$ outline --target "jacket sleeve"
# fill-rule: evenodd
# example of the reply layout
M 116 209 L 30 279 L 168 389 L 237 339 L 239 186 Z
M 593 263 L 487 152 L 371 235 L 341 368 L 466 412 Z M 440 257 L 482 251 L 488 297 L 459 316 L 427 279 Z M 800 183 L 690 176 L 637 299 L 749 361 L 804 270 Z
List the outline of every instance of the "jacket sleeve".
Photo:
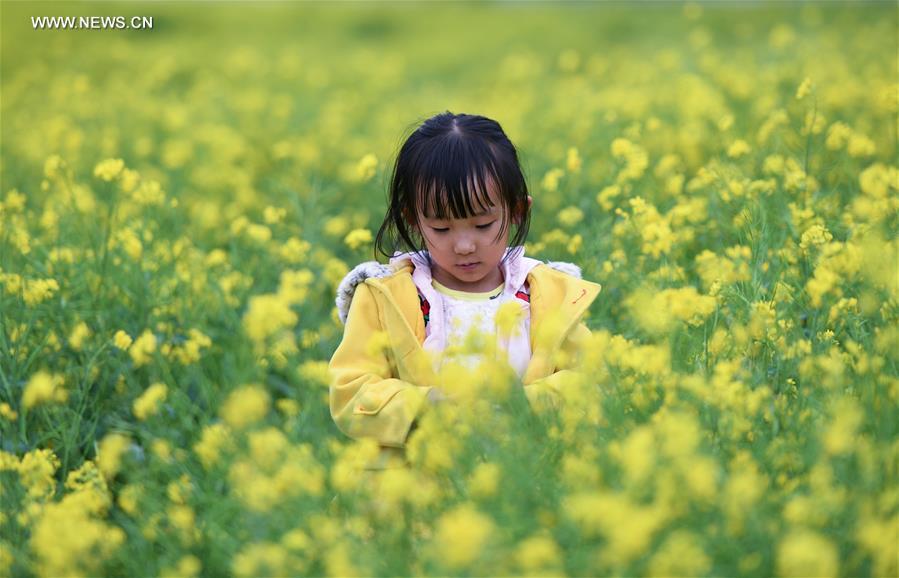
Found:
M 372 347 L 369 342 L 372 337 L 383 332 L 377 306 L 370 287 L 363 282 L 357 286 L 349 309 L 343 339 L 329 362 L 330 385 L 329 390 L 330 413 L 339 429 L 353 439 L 374 438 L 382 446 L 403 447 L 413 422 L 424 406 L 430 386 L 420 386 L 393 377 L 396 367 L 383 347 Z
M 586 379 L 587 375 L 578 368 L 580 357 L 583 353 L 583 347 L 592 334 L 589 329 L 582 320 L 571 330 L 564 340 L 557 355 L 558 363 L 555 367 L 556 371 L 545 377 L 523 386 L 525 395 L 533 410 L 539 413 L 549 408 L 560 409 L 564 398 L 562 391 L 566 384 L 576 383 Z

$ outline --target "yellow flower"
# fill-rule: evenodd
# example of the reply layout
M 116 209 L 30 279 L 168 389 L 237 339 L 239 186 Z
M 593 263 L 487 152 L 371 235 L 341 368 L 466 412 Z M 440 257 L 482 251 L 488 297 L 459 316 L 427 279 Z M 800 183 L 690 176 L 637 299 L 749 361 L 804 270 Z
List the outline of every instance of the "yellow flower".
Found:
M 605 210 L 611 210 L 613 206 L 612 200 L 620 195 L 622 191 L 621 185 L 614 184 L 605 187 L 596 195 L 596 202 Z
M 245 232 L 248 238 L 255 242 L 260 244 L 268 242 L 272 237 L 272 233 L 270 228 L 264 225 L 253 223 L 251 223 L 246 226 Z
M 117 501 L 119 507 L 129 515 L 133 517 L 137 514 L 140 505 L 143 501 L 143 489 L 140 485 L 132 484 L 126 484 L 119 493 Z
M 178 531 L 178 535 L 181 541 L 182 545 L 190 545 L 195 539 L 199 537 L 199 529 L 197 528 L 195 512 L 190 506 L 181 504 L 171 504 L 166 510 L 167 518 L 170 525 Z
M 456 570 L 468 567 L 477 560 L 488 540 L 495 530 L 495 525 L 490 517 L 480 512 L 470 504 L 463 504 L 446 512 L 438 519 L 433 544 L 437 557 L 448 567 Z
M 86 576 L 100 574 L 104 564 L 126 540 L 125 531 L 106 522 L 84 507 L 82 493 L 67 494 L 60 502 L 47 504 L 41 512 L 31 531 L 29 546 L 35 557 L 35 574 L 43 576 Z
M 110 248 L 117 246 L 121 247 L 130 258 L 135 261 L 139 260 L 143 252 L 143 246 L 140 239 L 135 231 L 130 228 L 125 228 L 116 232 L 114 239 L 110 241 Z
M 172 354 L 182 364 L 187 365 L 199 361 L 201 349 L 207 348 L 211 346 L 212 342 L 211 338 L 197 329 L 192 328 L 188 330 L 189 338 L 180 346 L 176 346 L 173 350 Z
M 899 190 L 899 169 L 878 162 L 864 169 L 859 175 L 859 185 L 862 191 L 868 196 L 876 198 L 885 198 L 893 191 Z
M 311 384 L 321 387 L 327 388 L 330 384 L 330 374 L 328 361 L 320 360 L 308 360 L 299 365 L 297 372 L 298 376 Z
M 365 348 L 366 355 L 370 357 L 376 356 L 383 352 L 389 350 L 390 344 L 390 339 L 388 333 L 385 331 L 376 331 L 367 337 Z
M 122 330 L 118 330 L 114 336 L 114 345 L 118 348 L 122 350 L 126 350 L 130 347 L 132 343 L 132 339 L 127 333 Z
M 381 475 L 377 489 L 377 499 L 385 502 L 393 509 L 399 507 L 403 502 L 407 502 L 414 497 L 419 489 L 416 478 L 412 471 L 406 468 L 395 468 L 385 470 Z
M 569 206 L 558 213 L 557 218 L 560 223 L 565 226 L 573 226 L 580 222 L 583 218 L 583 211 L 577 207 L 573 206 Z
M 64 403 L 68 398 L 68 392 L 62 388 L 65 381 L 62 375 L 55 374 L 51 374 L 45 371 L 38 371 L 29 380 L 24 390 L 22 398 L 22 403 L 25 408 L 29 409 L 37 405 L 45 403 Z
M 323 229 L 325 234 L 331 237 L 339 237 L 345 234 L 351 226 L 349 221 L 344 215 L 337 215 L 330 218 L 325 221 Z
M 811 79 L 807 76 L 801 83 L 798 88 L 795 97 L 797 100 L 801 100 L 805 98 L 812 91 L 813 85 Z
M 60 176 L 66 166 L 65 161 L 58 155 L 52 155 L 46 159 L 44 165 L 44 174 L 47 179 L 54 180 Z
M 276 406 L 286 417 L 296 417 L 300 412 L 300 404 L 295 400 L 287 398 L 282 398 L 276 401 Z
M 18 418 L 18 413 L 14 410 L 12 408 L 9 404 L 4 402 L 5 403 L 0 403 L 0 417 L 9 421 L 12 421 Z
M 566 165 L 566 169 L 570 172 L 575 173 L 580 171 L 582 164 L 582 160 L 579 154 L 578 149 L 574 147 L 570 147 L 567 152 Z
M 611 152 L 614 157 L 619 158 L 626 157 L 632 150 L 634 145 L 629 140 L 622 138 L 615 138 L 611 144 Z
M 54 279 L 39 279 L 37 280 L 26 280 L 24 290 L 24 300 L 27 305 L 34 305 L 50 298 L 53 294 L 59 290 L 59 283 Z
M 137 185 L 140 181 L 140 175 L 137 171 L 125 168 L 123 171 L 120 180 L 119 185 L 122 191 L 126 193 L 129 193 L 134 190 Z
M 897 556 L 897 547 L 895 538 L 899 532 L 899 517 L 889 515 L 884 512 L 883 517 L 869 513 L 862 516 L 857 523 L 855 533 L 856 543 L 873 558 L 872 574 L 878 576 L 896 576 L 899 569 L 899 556 Z
M 289 304 L 294 304 L 303 303 L 306 299 L 309 291 L 309 287 L 315 279 L 314 273 L 308 269 L 302 269 L 297 271 L 285 270 L 281 273 L 278 287 L 277 296 L 283 301 Z
M 312 245 L 308 241 L 302 240 L 296 237 L 291 237 L 281 245 L 278 251 L 279 257 L 288 263 L 294 264 L 299 263 L 304 261 Z
M 221 423 L 204 426 L 200 439 L 193 447 L 194 451 L 200 459 L 203 466 L 208 469 L 218 461 L 222 454 L 230 450 L 233 444 L 232 443 L 230 431 L 227 426 Z
M 367 181 L 374 177 L 378 164 L 378 158 L 373 154 L 370 153 L 363 156 L 358 163 L 356 169 L 357 178 L 361 181 Z
M 367 229 L 354 229 L 348 233 L 344 239 L 344 242 L 349 248 L 354 250 L 361 246 L 372 242 L 372 233 Z
M 538 574 L 561 575 L 561 552 L 559 547 L 552 537 L 547 535 L 536 535 L 523 540 L 515 550 L 515 558 L 519 568 L 527 575 Z
M 25 206 L 26 197 L 16 189 L 13 189 L 8 192 L 4 203 L 0 203 L 0 207 L 7 211 L 12 212 L 21 211 Z
M 626 163 L 617 176 L 618 183 L 637 179 L 642 176 L 648 166 L 649 162 L 648 154 L 644 148 L 624 138 L 615 138 L 611 144 L 611 154 L 617 159 L 623 159 Z
M 849 138 L 847 149 L 851 157 L 865 157 L 874 155 L 877 151 L 876 144 L 868 136 L 854 132 Z
M 167 386 L 162 383 L 154 383 L 138 398 L 133 402 L 133 411 L 138 420 L 143 421 L 149 417 L 157 413 L 159 404 L 166 399 L 167 393 Z
M 750 512 L 757 501 L 763 496 L 768 484 L 768 478 L 760 472 L 758 467 L 749 455 L 745 453 L 740 453 L 732 460 L 730 477 L 728 478 L 724 489 L 723 506 L 728 518 L 728 525 L 731 532 L 741 533 L 745 516 Z
M 87 325 L 84 321 L 81 321 L 71 332 L 68 339 L 70 345 L 74 350 L 79 351 L 81 350 L 85 339 L 91 335 L 91 332 Z
M 121 467 L 122 458 L 131 443 L 130 438 L 125 435 L 117 433 L 109 433 L 100 442 L 98 448 L 96 461 L 99 468 L 107 480 L 111 480 L 117 473 Z
M 189 554 L 181 557 L 173 568 L 166 568 L 162 570 L 160 574 L 162 578 L 194 578 L 199 575 L 202 569 L 202 562 L 195 556 Z
M 820 246 L 825 244 L 832 240 L 833 236 L 823 225 L 813 225 L 807 229 L 802 233 L 799 247 L 807 251 L 810 246 Z
M 12 569 L 15 559 L 10 547 L 4 543 L 0 543 L 0 575 L 4 576 L 4 577 L 12 575 Z M 5 518 L 6 514 L 0 513 L 0 524 L 5 523 Z
M 498 335 L 502 338 L 506 339 L 518 334 L 521 330 L 520 324 L 524 315 L 524 311 L 521 305 L 515 301 L 508 301 L 500 305 L 495 315 L 495 323 Z
M 287 212 L 285 208 L 266 206 L 263 213 L 264 222 L 269 225 L 281 223 L 286 215 Z
M 110 158 L 102 161 L 96 165 L 93 172 L 94 176 L 104 181 L 110 182 L 119 177 L 125 167 L 123 159 L 114 159 Z
M 827 423 L 823 437 L 824 446 L 828 454 L 833 455 L 844 454 L 853 450 L 856 446 L 856 437 L 859 427 L 863 424 L 865 417 L 863 410 L 853 398 L 846 397 L 835 401 L 831 411 L 832 417 Z
M 214 267 L 228 263 L 228 256 L 226 252 L 220 249 L 212 249 L 206 256 L 204 260 L 204 265 L 207 267 Z
M 290 304 L 283 295 L 268 294 L 254 296 L 250 298 L 248 307 L 243 317 L 243 327 L 250 338 L 258 344 L 264 343 L 266 339 L 285 329 L 293 327 L 298 321 L 297 314 L 290 308 Z
M 678 529 L 667 537 L 650 561 L 648 575 L 659 576 L 695 576 L 706 575 L 711 566 L 711 560 L 702 547 L 699 537 L 690 531 Z
M 567 251 L 571 254 L 575 254 L 580 248 L 583 242 L 583 238 L 580 234 L 576 234 L 572 236 L 566 248 Z
M 730 158 L 738 158 L 745 155 L 749 153 L 751 149 L 748 143 L 745 140 L 739 139 L 732 143 L 728 149 L 727 153 Z
M 329 258 L 325 263 L 323 270 L 322 275 L 329 285 L 336 288 L 349 270 L 349 268 L 346 263 L 339 259 L 335 258 Z
M 140 185 L 132 194 L 132 199 L 139 205 L 149 206 L 162 205 L 165 200 L 165 194 L 159 182 L 154 180 L 143 180 Z M 121 185 L 124 188 L 130 185 L 128 177 L 123 177 Z M 131 173 L 126 170 L 126 175 Z
M 468 486 L 472 496 L 482 498 L 490 497 L 495 494 L 499 483 L 501 472 L 500 468 L 496 463 L 481 463 L 476 467 L 470 478 Z
M 682 461 L 681 473 L 686 484 L 686 488 L 693 497 L 704 502 L 710 503 L 717 497 L 717 478 L 718 466 L 712 459 L 700 456 L 694 456 L 688 461 Z
M 242 578 L 254 578 L 260 576 L 279 576 L 288 575 L 288 552 L 282 545 L 268 542 L 262 542 L 248 544 L 239 552 L 235 555 L 232 564 L 232 570 L 235 576 Z
M 564 170 L 557 168 L 555 168 L 548 171 L 544 176 L 541 183 L 543 188 L 548 192 L 553 192 L 557 190 L 561 177 L 564 176 Z
M 292 447 L 283 432 L 276 428 L 271 427 L 248 434 L 248 455 L 234 462 L 229 469 L 228 476 L 234 494 L 250 509 L 257 512 L 268 512 L 289 497 L 304 493 L 319 495 L 323 491 L 324 479 L 324 470 L 311 454 L 311 446 L 304 444 Z
M 823 578 L 836 577 L 839 573 L 839 554 L 837 548 L 826 538 L 810 530 L 802 529 L 793 529 L 779 545 L 777 551 L 777 574 L 784 577 L 801 576 L 814 576 Z
M 19 459 L 13 454 L 0 450 L 0 471 L 17 471 L 19 467 Z
M 61 463 L 58 458 L 50 449 L 37 449 L 25 454 L 18 465 L 19 478 L 29 497 L 36 499 L 44 499 L 52 497 L 55 493 L 56 483 L 54 475 Z
M 677 288 L 670 288 L 659 291 L 653 291 L 647 288 L 641 287 L 624 299 L 624 303 L 641 328 L 651 333 L 663 333 L 669 330 L 676 320 L 682 321 L 695 326 L 701 324 L 705 318 L 715 311 L 717 303 L 716 298 L 699 294 L 693 286 Z
M 837 121 L 830 126 L 827 132 L 827 136 L 825 142 L 826 147 L 830 150 L 837 150 L 845 146 L 846 143 L 853 133 L 852 129 L 845 123 Z
M 697 272 L 702 280 L 704 288 L 714 295 L 713 287 L 734 283 L 740 281 L 747 281 L 751 278 L 748 263 L 744 260 L 731 260 L 724 256 L 720 256 L 708 250 L 703 250 L 695 259 L 695 265 Z
M 663 524 L 665 519 L 656 508 L 633 503 L 626 495 L 594 492 L 583 492 L 563 498 L 563 509 L 567 516 L 572 519 L 586 536 L 602 535 L 606 538 L 607 546 L 602 552 L 603 561 L 612 564 L 624 564 L 645 553 L 655 533 Z
M 628 479 L 633 483 L 638 484 L 646 480 L 652 473 L 656 465 L 656 442 L 650 426 L 640 426 L 630 433 L 614 454 L 620 460 Z
M 148 363 L 152 358 L 152 353 L 156 350 L 157 340 L 152 332 L 147 328 L 135 341 L 129 349 L 129 353 L 134 363 L 135 367 L 139 367 Z
M 221 407 L 220 414 L 223 420 L 234 429 L 242 429 L 264 418 L 268 413 L 270 405 L 270 396 L 263 386 L 255 384 L 250 384 L 236 389 L 230 393 Z

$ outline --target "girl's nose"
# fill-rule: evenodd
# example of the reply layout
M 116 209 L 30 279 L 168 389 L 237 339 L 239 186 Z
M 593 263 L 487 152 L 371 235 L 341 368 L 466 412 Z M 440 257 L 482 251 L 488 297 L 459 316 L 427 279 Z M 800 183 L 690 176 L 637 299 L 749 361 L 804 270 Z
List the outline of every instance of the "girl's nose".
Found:
M 462 254 L 466 254 L 471 253 L 474 249 L 474 243 L 470 239 L 464 238 L 458 238 L 455 243 L 455 252 Z

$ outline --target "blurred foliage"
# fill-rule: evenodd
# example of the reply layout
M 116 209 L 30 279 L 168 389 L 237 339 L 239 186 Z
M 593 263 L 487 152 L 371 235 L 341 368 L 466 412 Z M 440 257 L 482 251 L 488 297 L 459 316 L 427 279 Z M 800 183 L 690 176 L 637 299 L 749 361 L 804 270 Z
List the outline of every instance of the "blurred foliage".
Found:
M 34 3 L 2 3 L 0 237 L 0 575 L 548 574 L 553 575 L 896 575 L 899 537 L 897 324 L 897 14 L 894 3 L 612 4 Z M 415 125 L 443 109 L 494 117 L 518 147 L 534 201 L 528 255 L 575 262 L 604 288 L 586 320 L 594 335 L 585 352 L 585 380 L 571 382 L 563 411 L 533 414 L 512 391 L 490 388 L 500 412 L 478 401 L 428 412 L 409 443 L 410 467 L 364 475 L 354 465 L 377 447 L 342 437 L 329 416 L 327 360 L 342 336 L 333 301 L 337 284 L 354 264 L 372 258 L 370 232 L 380 226 L 393 154 Z M 153 15 L 153 30 L 33 30 L 31 16 Z

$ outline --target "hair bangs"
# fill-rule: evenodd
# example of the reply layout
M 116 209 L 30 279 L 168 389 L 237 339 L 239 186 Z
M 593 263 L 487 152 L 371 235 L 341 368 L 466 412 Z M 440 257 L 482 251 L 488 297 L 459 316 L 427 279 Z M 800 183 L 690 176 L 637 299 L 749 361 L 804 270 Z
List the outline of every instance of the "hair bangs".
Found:
M 431 150 L 424 161 L 413 185 L 415 203 L 425 217 L 440 220 L 469 218 L 489 211 L 493 205 L 488 195 L 488 187 L 495 187 L 494 194 L 502 203 L 503 195 L 498 189 L 501 181 L 497 175 L 490 150 L 481 142 L 455 138 L 450 134 L 443 144 Z

